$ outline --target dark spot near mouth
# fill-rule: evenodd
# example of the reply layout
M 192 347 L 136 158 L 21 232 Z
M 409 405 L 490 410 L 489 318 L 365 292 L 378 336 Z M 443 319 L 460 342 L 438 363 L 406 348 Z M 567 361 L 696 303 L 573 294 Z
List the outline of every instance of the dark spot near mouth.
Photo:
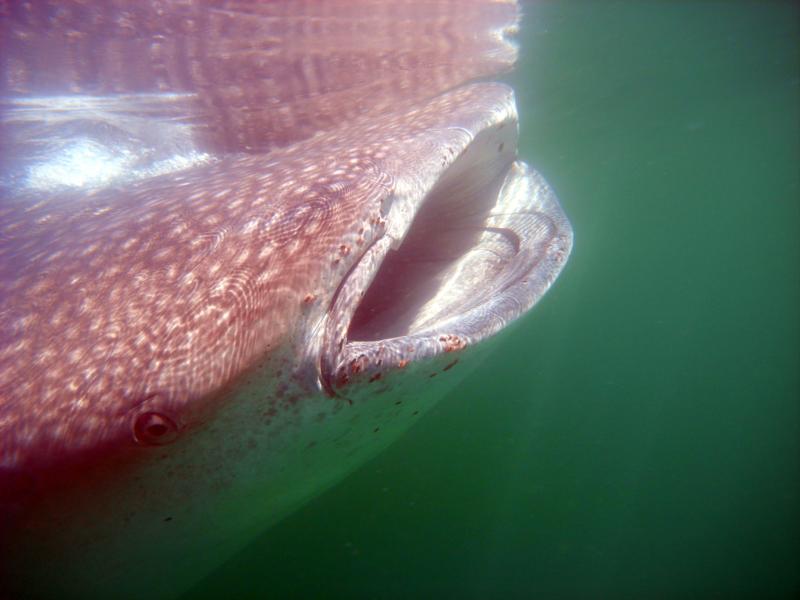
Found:
M 148 411 L 137 416 L 134 421 L 133 430 L 134 440 L 141 445 L 164 445 L 172 442 L 178 437 L 178 428 L 175 422 L 169 417 L 164 414 L 152 411 Z
M 443 368 L 443 371 L 447 371 L 453 367 L 458 363 L 458 358 L 447 365 Z
M 172 520 L 174 518 L 170 516 L 164 519 L 164 522 L 168 522 Z
M 377 381 L 382 378 L 382 373 L 377 373 L 370 377 L 369 382 L 370 383 Z
M 503 151 L 504 147 L 504 143 L 500 143 L 498 147 L 498 151 L 499 153 Z

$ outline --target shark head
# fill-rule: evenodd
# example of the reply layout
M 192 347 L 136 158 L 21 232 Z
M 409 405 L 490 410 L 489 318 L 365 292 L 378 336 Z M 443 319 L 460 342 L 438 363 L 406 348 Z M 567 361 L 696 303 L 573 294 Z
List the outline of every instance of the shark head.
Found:
M 372 103 L 336 125 L 308 124 L 291 111 L 295 126 L 266 127 L 262 121 L 276 116 L 256 111 L 208 112 L 207 97 L 218 98 L 196 82 L 196 88 L 182 94 L 13 98 L 3 121 L 6 130 L 22 131 L 20 149 L 32 148 L 28 162 L 50 163 L 36 141 L 43 131 L 58 131 L 57 160 L 79 135 L 94 148 L 127 158 L 124 139 L 154 139 L 171 154 L 183 143 L 184 123 L 175 124 L 173 111 L 195 116 L 200 124 L 191 126 L 194 161 L 164 164 L 158 153 L 96 180 L 81 176 L 79 185 L 57 179 L 9 177 L 0 210 L 0 470 L 4 561 L 27 589 L 34 582 L 45 594 L 66 590 L 76 595 L 118 593 L 176 595 L 253 537 L 386 447 L 458 383 L 491 347 L 493 336 L 528 311 L 553 283 L 571 252 L 572 232 L 553 192 L 541 175 L 517 159 L 517 113 L 512 89 L 499 83 L 473 83 L 425 94 L 376 95 Z M 313 114 L 324 121 L 324 107 L 358 86 L 323 93 Z M 497 40 L 489 40 L 478 55 L 498 61 Z M 242 14 L 206 11 L 202 18 L 241 19 Z M 512 28 L 517 13 L 514 9 L 499 21 Z M 288 74 L 281 89 L 293 90 Z M 46 113 L 54 129 L 41 125 Z

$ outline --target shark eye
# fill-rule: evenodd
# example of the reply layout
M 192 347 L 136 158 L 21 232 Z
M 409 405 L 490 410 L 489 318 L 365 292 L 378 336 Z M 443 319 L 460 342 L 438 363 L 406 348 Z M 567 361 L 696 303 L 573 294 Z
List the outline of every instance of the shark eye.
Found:
M 157 412 L 145 412 L 138 415 L 135 419 L 133 426 L 133 432 L 135 441 L 142 445 L 164 445 L 172 442 L 178 437 L 178 428 L 174 421 L 165 415 Z

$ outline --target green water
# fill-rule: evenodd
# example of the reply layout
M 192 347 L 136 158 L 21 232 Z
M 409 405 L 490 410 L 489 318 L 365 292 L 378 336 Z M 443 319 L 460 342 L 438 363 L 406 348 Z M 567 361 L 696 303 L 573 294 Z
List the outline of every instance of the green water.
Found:
M 515 81 L 522 119 L 521 155 L 545 174 L 557 190 L 577 232 L 573 257 L 555 287 L 519 328 L 507 335 L 505 348 L 389 451 L 264 535 L 186 598 L 253 597 L 450 598 L 597 597 L 792 597 L 800 593 L 800 447 L 800 323 L 800 10 L 794 2 L 547 2 L 528 6 L 520 40 L 523 54 Z

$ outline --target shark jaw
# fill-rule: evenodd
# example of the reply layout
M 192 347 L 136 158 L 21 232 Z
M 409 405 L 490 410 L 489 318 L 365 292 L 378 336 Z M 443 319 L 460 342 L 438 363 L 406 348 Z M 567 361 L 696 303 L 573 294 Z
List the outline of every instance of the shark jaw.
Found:
M 321 169 L 326 197 L 314 201 L 332 216 L 321 229 L 305 210 L 309 203 L 277 207 L 264 235 L 256 245 L 275 245 L 262 272 L 281 282 L 274 297 L 255 294 L 247 298 L 247 326 L 231 335 L 231 326 L 217 328 L 215 336 L 231 336 L 223 346 L 194 334 L 192 362 L 205 368 L 187 383 L 172 377 L 174 367 L 146 373 L 133 402 L 120 405 L 107 420 L 97 447 L 113 450 L 90 465 L 70 466 L 54 494 L 44 482 L 48 471 L 31 471 L 35 483 L 25 486 L 24 514 L 6 537 L 15 553 L 4 562 L 21 585 L 57 596 L 62 592 L 100 597 L 126 590 L 135 598 L 158 588 L 162 597 L 176 596 L 270 525 L 339 480 L 394 441 L 474 367 L 493 344 L 485 341 L 532 307 L 558 275 L 571 250 L 572 232 L 551 189 L 540 175 L 516 159 L 517 114 L 511 89 L 499 84 L 476 84 L 445 94 L 418 109 L 313 138 L 263 162 L 249 156 L 175 178 L 176 197 L 194 197 L 203 182 L 212 198 L 228 189 L 235 201 L 250 201 L 253 186 L 269 177 L 271 163 L 283 178 L 302 171 L 293 161 L 311 161 Z M 204 260 L 213 263 L 259 234 L 253 212 L 228 221 L 241 224 L 220 237 Z M 338 155 L 361 146 L 377 148 L 369 167 L 352 178 Z M 140 198 L 164 191 L 171 180 L 160 179 L 133 189 L 131 206 L 141 206 Z M 233 368 L 226 356 L 245 357 Z
M 498 106 L 480 129 L 463 130 L 467 143 L 453 154 L 431 186 L 410 203 L 401 199 L 387 211 L 388 231 L 369 246 L 340 283 L 325 317 L 319 364 L 319 384 L 329 396 L 345 395 L 348 384 L 380 381 L 385 371 L 461 350 L 491 336 L 529 309 L 551 285 L 568 257 L 572 242 L 571 228 L 547 182 L 526 164 L 515 160 L 518 128 L 512 96 L 510 106 Z

